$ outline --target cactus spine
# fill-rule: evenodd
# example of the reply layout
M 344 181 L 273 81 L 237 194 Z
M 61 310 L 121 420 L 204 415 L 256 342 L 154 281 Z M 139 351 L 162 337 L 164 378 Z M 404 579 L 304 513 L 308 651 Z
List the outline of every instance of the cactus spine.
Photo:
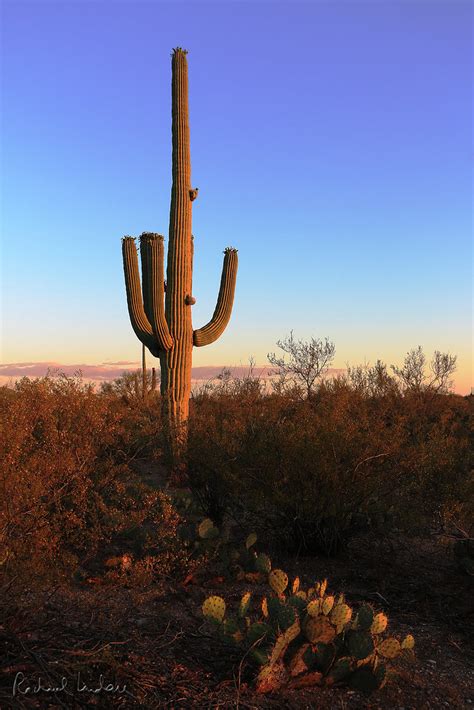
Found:
M 145 232 L 140 238 L 142 277 L 141 290 L 137 255 L 134 238 L 125 237 L 122 242 L 123 259 L 128 306 L 132 326 L 137 336 L 153 355 L 160 358 L 161 375 L 162 413 L 168 432 L 173 455 L 179 457 L 186 442 L 191 382 L 192 348 L 207 345 L 215 341 L 223 332 L 231 315 L 238 263 L 237 250 L 228 247 L 225 252 L 221 282 L 216 308 L 210 322 L 200 329 L 192 330 L 191 307 L 195 302 L 192 292 L 193 240 L 191 231 L 192 219 L 192 202 L 196 199 L 198 190 L 191 187 L 190 136 L 189 127 L 187 52 L 178 47 L 172 53 L 172 182 L 166 281 L 164 286 L 164 251 L 163 236 Z

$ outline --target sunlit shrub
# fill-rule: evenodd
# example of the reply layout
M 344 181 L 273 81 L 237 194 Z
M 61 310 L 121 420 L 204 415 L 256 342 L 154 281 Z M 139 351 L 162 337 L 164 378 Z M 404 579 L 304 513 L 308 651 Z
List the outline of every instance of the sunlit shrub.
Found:
M 470 416 L 468 399 L 453 395 L 401 392 L 389 382 L 377 391 L 370 391 L 342 378 L 322 384 L 309 400 L 274 394 L 216 391 L 194 402 L 190 431 L 189 464 L 190 481 L 202 503 L 205 513 L 219 523 L 227 510 L 254 527 L 267 530 L 273 539 L 292 551 L 336 553 L 361 531 L 385 537 L 394 532 L 427 533 L 434 520 L 464 506 L 471 466 L 469 438 Z
M 96 395 L 92 387 L 75 378 L 60 376 L 35 380 L 23 379 L 13 389 L 0 389 L 0 454 L 3 462 L 0 480 L 0 537 L 3 549 L 0 571 L 8 577 L 38 579 L 68 575 L 73 570 L 103 556 L 112 544 L 130 549 L 137 558 L 146 555 L 169 560 L 176 550 L 176 533 L 179 517 L 166 496 L 145 486 L 130 466 L 131 460 L 143 447 L 147 432 L 142 429 L 139 437 L 135 438 L 134 428 L 138 429 L 148 413 L 136 414 L 113 396 Z

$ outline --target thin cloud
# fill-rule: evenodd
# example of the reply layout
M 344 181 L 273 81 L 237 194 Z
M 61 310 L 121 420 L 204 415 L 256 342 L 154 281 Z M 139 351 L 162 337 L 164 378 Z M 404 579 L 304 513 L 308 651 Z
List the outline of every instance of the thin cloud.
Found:
M 121 366 L 136 365 L 140 365 L 139 361 L 106 361 L 100 364 L 108 366 Z
M 70 376 L 76 375 L 80 372 L 84 380 L 100 382 L 105 381 L 111 381 L 122 376 L 125 371 L 139 369 L 140 363 L 136 361 L 119 361 L 102 363 L 98 365 L 84 364 L 71 364 L 67 365 L 52 361 L 44 362 L 10 363 L 0 365 L 0 384 L 26 376 L 31 378 L 47 376 L 48 372 L 52 374 L 60 372 Z M 235 366 L 217 365 L 215 366 L 200 366 L 192 368 L 192 380 L 196 382 L 215 379 L 225 370 L 229 370 L 233 377 L 241 378 L 249 374 L 249 366 Z M 253 367 L 251 376 L 265 378 L 272 377 L 272 367 Z M 334 368 L 327 371 L 329 375 L 333 375 L 344 372 L 344 370 Z
M 50 372 L 61 372 L 71 376 L 80 372 L 85 379 L 90 380 L 106 381 L 115 379 L 121 376 L 126 367 L 113 367 L 101 365 L 91 365 L 82 363 L 65 365 L 57 362 L 40 362 L 36 363 L 11 363 L 0 365 L 0 376 L 3 378 L 7 377 L 17 379 L 25 376 L 33 378 L 46 376 Z M 129 364 L 135 365 L 138 363 L 130 363 Z

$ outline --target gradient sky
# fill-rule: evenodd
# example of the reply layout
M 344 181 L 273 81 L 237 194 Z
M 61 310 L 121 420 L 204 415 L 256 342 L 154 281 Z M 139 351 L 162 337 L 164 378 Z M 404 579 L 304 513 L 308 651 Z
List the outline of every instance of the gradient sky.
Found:
M 466 394 L 472 383 L 471 304 L 472 3 L 455 1 L 235 2 L 39 1 L 2 0 L 2 98 L 3 120 L 2 359 L 4 363 L 51 361 L 69 363 L 139 360 L 141 347 L 129 324 L 124 290 L 120 237 L 152 230 L 167 234 L 171 177 L 170 51 L 177 44 L 188 49 L 193 184 L 201 189 L 193 206 L 195 327 L 201 327 L 212 315 L 219 285 L 223 247 L 238 246 L 240 262 L 234 312 L 226 332 L 217 343 L 194 351 L 194 365 L 245 364 L 251 354 L 259 365 L 292 328 L 296 338 L 329 337 L 336 343 L 335 367 L 379 359 L 400 364 L 406 351 L 421 344 L 429 357 L 435 349 L 458 354 L 457 390 Z

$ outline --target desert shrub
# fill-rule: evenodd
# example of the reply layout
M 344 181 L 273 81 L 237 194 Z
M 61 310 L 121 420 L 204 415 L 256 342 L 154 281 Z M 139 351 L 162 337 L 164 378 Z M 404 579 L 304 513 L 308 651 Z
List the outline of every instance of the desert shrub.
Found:
M 465 505 L 471 467 L 469 435 L 471 420 L 467 398 L 430 392 L 403 392 L 391 383 L 375 392 L 352 384 L 348 378 L 323 382 L 310 399 L 302 400 L 288 395 L 215 392 L 193 403 L 189 453 L 189 472 L 191 484 L 202 501 L 205 513 L 219 523 L 226 510 L 246 524 L 267 532 L 290 551 L 337 553 L 361 530 L 371 531 L 378 537 L 401 531 L 420 534 L 428 532 L 435 516 L 442 516 Z
M 0 389 L 0 411 L 1 415 L 0 450 L 3 463 L 0 481 L 0 537 L 3 549 L 1 572 L 9 578 L 45 580 L 63 576 L 102 557 L 114 545 L 130 551 L 137 558 L 146 555 L 160 558 L 170 567 L 170 557 L 179 556 L 176 539 L 179 517 L 166 496 L 145 486 L 129 465 L 138 448 L 130 424 L 134 414 L 114 397 L 96 395 L 91 386 L 82 383 L 80 379 L 60 376 L 35 380 L 23 379 L 12 390 Z

